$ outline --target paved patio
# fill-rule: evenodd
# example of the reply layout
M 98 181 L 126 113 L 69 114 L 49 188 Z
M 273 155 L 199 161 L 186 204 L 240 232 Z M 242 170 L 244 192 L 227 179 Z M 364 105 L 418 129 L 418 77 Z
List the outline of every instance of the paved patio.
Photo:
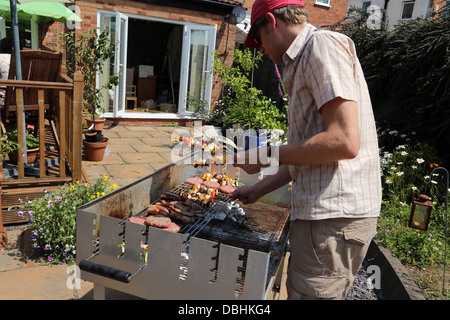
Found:
M 121 124 L 117 125 L 106 126 L 103 131 L 103 135 L 109 139 L 109 152 L 102 161 L 98 162 L 87 161 L 83 155 L 83 167 L 91 183 L 93 183 L 104 174 L 113 179 L 111 181 L 119 186 L 123 186 L 160 168 L 172 162 L 171 159 L 171 148 L 176 144 L 171 139 L 172 132 L 179 127 L 165 126 L 157 126 L 129 125 Z M 189 127 L 181 127 L 184 129 L 189 129 Z

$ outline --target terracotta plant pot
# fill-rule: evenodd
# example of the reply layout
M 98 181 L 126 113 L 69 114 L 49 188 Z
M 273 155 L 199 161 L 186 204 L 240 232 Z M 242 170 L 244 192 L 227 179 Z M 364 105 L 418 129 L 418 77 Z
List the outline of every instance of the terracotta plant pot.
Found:
M 97 130 L 88 130 L 85 134 L 85 138 L 87 142 L 99 142 L 103 139 L 102 132 L 103 131 Z
M 88 161 L 99 161 L 103 160 L 105 150 L 107 146 L 108 142 L 108 138 L 103 138 L 103 141 L 99 142 L 87 142 L 86 139 L 83 140 L 84 152 Z
M 100 131 L 103 130 L 104 124 L 106 121 L 106 119 L 104 118 L 99 119 L 95 119 L 93 123 L 92 118 L 86 117 L 87 128 L 89 129 L 92 125 L 94 122 L 95 124 L 95 128 L 92 128 Z
M 36 148 L 32 149 L 27 149 L 27 163 L 29 164 L 33 164 L 36 160 L 39 154 L 39 148 Z M 11 163 L 13 164 L 17 164 L 18 162 L 19 153 L 18 150 L 16 150 L 9 153 L 9 158 Z M 22 153 L 19 154 L 22 155 Z

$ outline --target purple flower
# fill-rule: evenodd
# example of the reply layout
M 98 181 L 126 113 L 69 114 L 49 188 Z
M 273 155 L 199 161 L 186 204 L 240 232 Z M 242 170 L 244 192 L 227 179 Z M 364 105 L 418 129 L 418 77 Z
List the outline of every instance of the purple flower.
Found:
M 43 228 L 40 228 L 39 231 L 41 234 L 43 232 Z
M 63 198 L 59 197 L 56 199 L 56 203 L 60 203 L 58 202 L 62 201 L 62 199 Z
M 49 255 L 47 260 L 50 262 L 54 259 L 52 255 Z
M 31 210 L 27 213 L 30 215 L 33 215 L 34 213 L 35 212 Z
M 23 211 L 18 211 L 17 213 L 20 218 L 24 217 L 23 216 Z
M 48 244 L 46 244 L 44 248 L 44 250 L 51 250 L 51 246 Z
M 53 201 L 49 200 L 51 201 L 48 201 L 48 207 L 52 206 L 53 205 Z

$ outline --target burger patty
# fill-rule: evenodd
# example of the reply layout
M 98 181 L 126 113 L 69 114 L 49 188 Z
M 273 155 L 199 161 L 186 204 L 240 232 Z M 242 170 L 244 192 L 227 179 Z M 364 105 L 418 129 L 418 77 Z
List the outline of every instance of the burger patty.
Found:
M 218 182 L 212 181 L 205 181 L 204 180 L 203 185 L 208 188 L 212 188 L 216 189 L 220 187 L 220 184 Z
M 204 181 L 200 178 L 196 177 L 190 177 L 192 178 L 188 178 L 185 182 L 188 184 L 193 185 L 200 184 Z
M 224 185 L 219 187 L 219 191 L 224 193 L 229 194 L 235 191 L 236 190 L 232 185 L 226 184 L 228 185 Z
M 148 227 L 149 226 L 160 228 L 166 228 L 170 226 L 172 222 L 170 218 L 165 216 L 159 215 L 150 215 L 145 219 L 145 223 Z
M 131 217 L 129 220 L 130 222 L 138 224 L 145 225 L 145 220 L 147 220 L 143 217 Z
M 170 232 L 177 233 L 180 231 L 180 226 L 175 223 L 172 222 L 168 227 L 162 228 L 162 229 Z

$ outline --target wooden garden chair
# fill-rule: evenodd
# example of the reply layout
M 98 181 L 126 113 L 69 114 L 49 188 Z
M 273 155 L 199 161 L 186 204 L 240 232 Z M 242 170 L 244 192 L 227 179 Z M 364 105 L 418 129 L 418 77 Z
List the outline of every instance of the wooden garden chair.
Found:
M 57 82 L 59 81 L 60 77 L 62 58 L 62 53 L 58 53 L 49 51 L 37 50 L 22 50 L 21 53 L 22 80 L 34 81 Z M 14 87 L 7 87 L 4 115 L 4 121 L 9 122 L 17 117 L 11 118 L 11 114 L 17 110 L 16 101 L 16 91 Z M 24 111 L 34 111 L 38 110 L 38 88 L 24 88 L 23 92 L 24 106 Z M 54 91 L 50 89 L 45 91 L 44 96 L 44 107 L 47 111 L 51 107 L 54 96 Z M 10 67 L 8 79 L 16 79 L 16 75 L 14 55 L 14 48 L 11 57 Z

